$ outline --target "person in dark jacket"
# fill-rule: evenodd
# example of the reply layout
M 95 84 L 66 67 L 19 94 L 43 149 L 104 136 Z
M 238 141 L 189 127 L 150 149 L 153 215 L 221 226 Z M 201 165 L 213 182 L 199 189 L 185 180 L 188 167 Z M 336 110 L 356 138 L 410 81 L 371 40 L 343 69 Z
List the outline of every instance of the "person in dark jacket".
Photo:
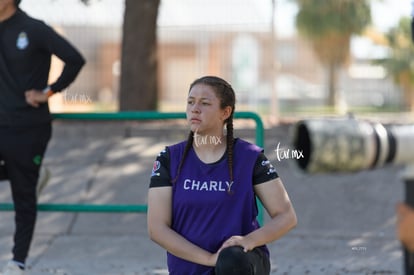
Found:
M 12 251 L 13 259 L 7 263 L 2 275 L 24 274 L 25 266 L 33 236 L 37 213 L 37 199 L 36 188 L 43 157 L 51 136 L 51 117 L 48 105 L 48 98 L 68 87 L 74 81 L 86 61 L 75 47 L 42 21 L 32 18 L 19 8 L 20 0 L 0 0 L 0 158 L 3 162 L 5 172 L 10 183 L 12 196 L 15 208 L 15 221 L 14 244 Z M 63 61 L 65 65 L 58 79 L 53 83 L 48 82 L 52 54 L 56 56 Z

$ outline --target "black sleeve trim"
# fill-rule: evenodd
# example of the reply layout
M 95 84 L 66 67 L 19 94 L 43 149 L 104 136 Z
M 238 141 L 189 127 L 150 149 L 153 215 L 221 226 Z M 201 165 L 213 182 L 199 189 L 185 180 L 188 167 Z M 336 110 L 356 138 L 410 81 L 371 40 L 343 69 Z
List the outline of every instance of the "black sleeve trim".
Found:
M 264 154 L 265 153 L 260 153 L 256 161 L 253 174 L 253 185 L 261 184 L 262 183 L 275 179 L 279 177 L 278 174 L 273 166 Z
M 169 152 L 167 148 L 166 148 L 158 154 L 157 158 L 154 162 L 151 174 L 150 183 L 150 188 L 157 187 L 163 187 L 172 186 L 170 172 L 169 173 L 170 159 Z

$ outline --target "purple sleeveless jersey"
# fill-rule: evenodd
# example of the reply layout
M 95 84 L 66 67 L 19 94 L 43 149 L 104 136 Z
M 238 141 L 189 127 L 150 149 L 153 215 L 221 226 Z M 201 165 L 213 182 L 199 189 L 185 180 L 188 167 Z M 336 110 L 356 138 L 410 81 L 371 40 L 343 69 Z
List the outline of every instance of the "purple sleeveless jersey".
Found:
M 259 227 L 257 219 L 258 210 L 256 204 L 252 181 L 254 166 L 258 156 L 262 149 L 238 138 L 234 145 L 233 167 L 234 181 L 231 183 L 226 156 L 214 164 L 205 164 L 197 156 L 191 147 L 183 165 L 178 179 L 173 186 L 172 228 L 186 239 L 208 251 L 215 253 L 221 246 L 223 242 L 233 235 L 246 235 Z M 179 258 L 167 252 L 169 271 L 171 275 L 194 275 L 213 274 L 214 268 L 200 265 Z M 186 141 L 169 147 L 170 157 L 170 170 L 171 178 L 176 178 L 177 168 L 185 147 Z M 262 248 L 268 253 L 267 247 Z

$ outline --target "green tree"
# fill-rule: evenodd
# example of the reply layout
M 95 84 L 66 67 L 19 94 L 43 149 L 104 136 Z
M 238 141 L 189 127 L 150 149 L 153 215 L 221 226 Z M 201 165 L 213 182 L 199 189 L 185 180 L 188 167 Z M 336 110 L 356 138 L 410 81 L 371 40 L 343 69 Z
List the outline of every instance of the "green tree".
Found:
M 348 62 L 350 51 L 350 42 L 352 35 L 361 33 L 364 29 L 371 21 L 371 16 L 369 0 L 294 0 L 298 5 L 299 11 L 296 17 L 296 27 L 301 35 L 308 39 L 316 55 L 326 70 L 327 78 L 328 98 L 327 104 L 337 109 L 339 102 L 338 93 L 336 87 L 338 74 L 338 70 Z
M 386 34 L 386 40 L 390 50 L 390 55 L 385 59 L 376 62 L 384 66 L 389 76 L 393 78 L 394 82 L 402 88 L 404 95 L 407 108 L 410 112 L 414 112 L 414 51 L 413 42 L 411 36 L 411 19 L 408 17 L 402 17 L 399 22 L 398 25 L 390 29 Z

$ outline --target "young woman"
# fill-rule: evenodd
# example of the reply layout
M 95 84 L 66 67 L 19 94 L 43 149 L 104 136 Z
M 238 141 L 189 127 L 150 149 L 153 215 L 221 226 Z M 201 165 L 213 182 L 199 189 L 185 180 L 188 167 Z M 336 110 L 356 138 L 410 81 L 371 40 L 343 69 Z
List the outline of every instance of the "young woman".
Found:
M 296 216 L 286 191 L 275 170 L 263 153 L 262 149 L 241 139 L 233 137 L 233 116 L 235 108 L 235 95 L 231 86 L 223 79 L 211 75 L 195 80 L 190 87 L 186 112 L 190 130 L 188 140 L 168 147 L 159 154 L 154 164 L 148 196 L 148 229 L 150 238 L 167 250 L 168 269 L 171 275 L 217 275 L 270 274 L 269 251 L 265 245 L 280 238 L 296 225 Z M 258 211 L 255 198 L 257 196 L 272 219 L 261 228 L 257 221 Z

